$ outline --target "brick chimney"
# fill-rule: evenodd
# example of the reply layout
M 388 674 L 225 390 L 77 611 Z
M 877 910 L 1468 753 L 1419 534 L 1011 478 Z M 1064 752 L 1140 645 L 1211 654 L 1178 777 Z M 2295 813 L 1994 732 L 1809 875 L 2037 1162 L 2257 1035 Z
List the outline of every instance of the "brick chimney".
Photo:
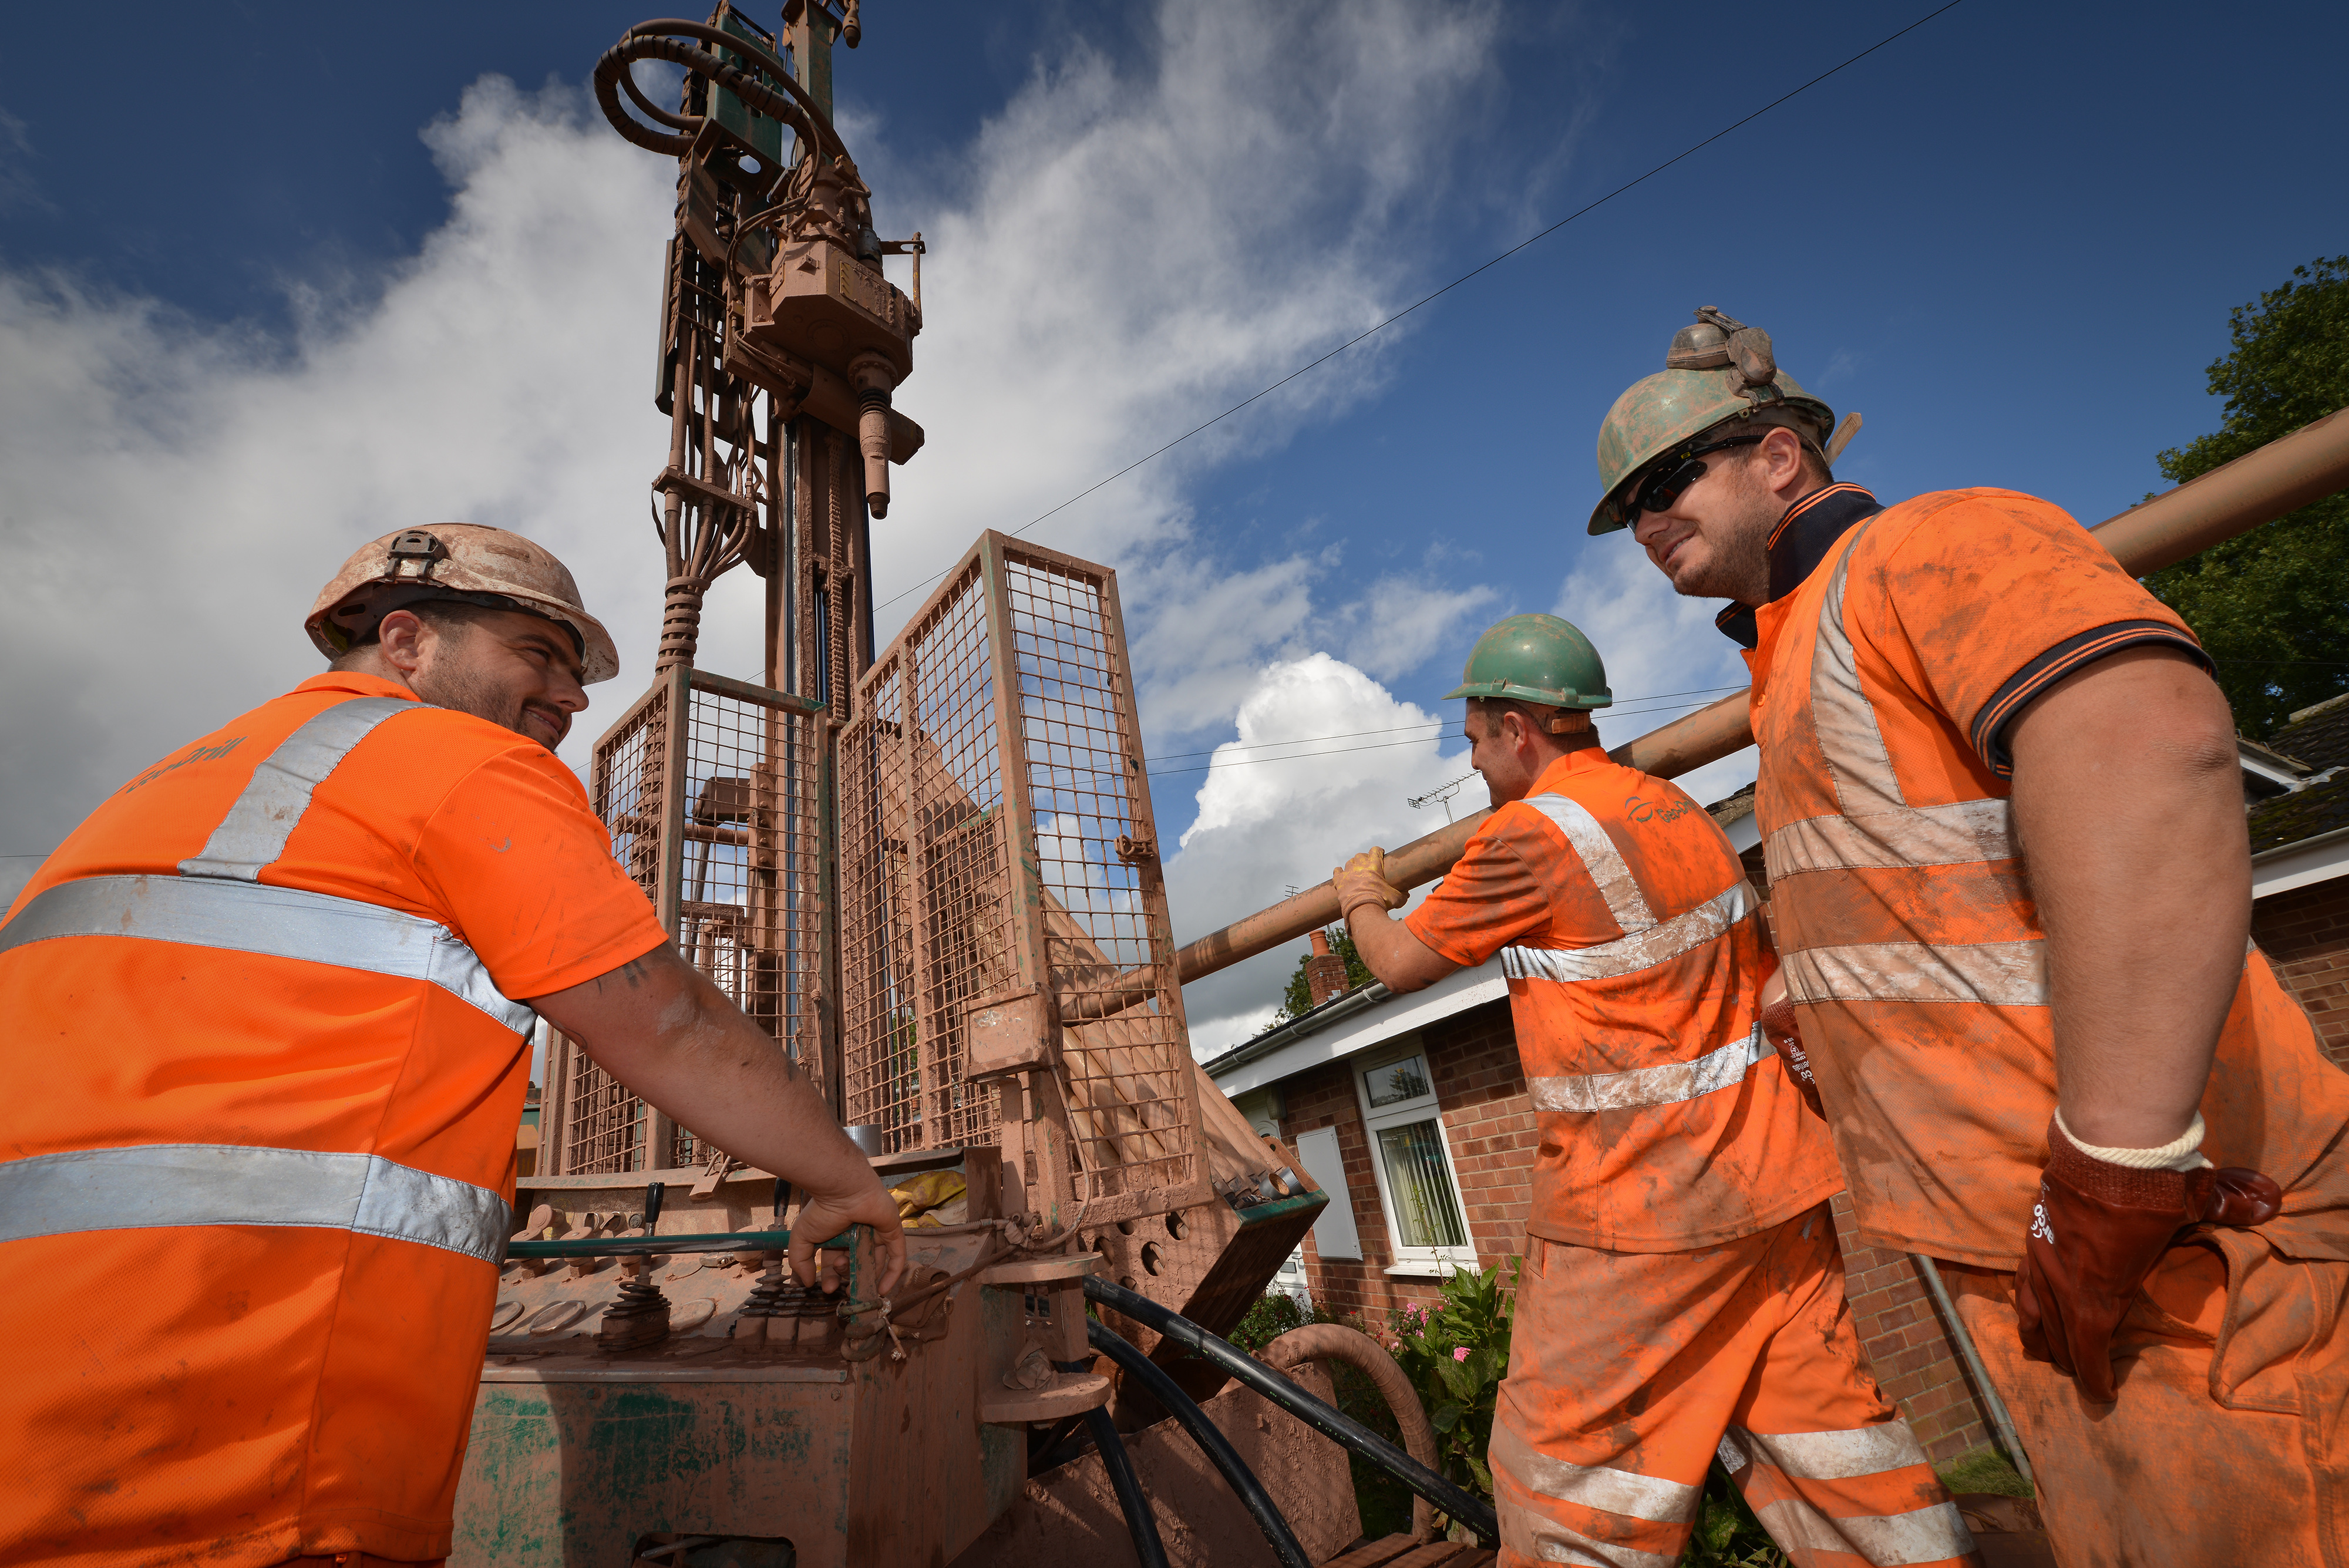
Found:
M 1311 1003 L 1317 1007 L 1349 990 L 1348 968 L 1344 960 L 1332 952 L 1325 931 L 1317 929 L 1310 934 L 1312 955 L 1307 960 L 1307 979 Z

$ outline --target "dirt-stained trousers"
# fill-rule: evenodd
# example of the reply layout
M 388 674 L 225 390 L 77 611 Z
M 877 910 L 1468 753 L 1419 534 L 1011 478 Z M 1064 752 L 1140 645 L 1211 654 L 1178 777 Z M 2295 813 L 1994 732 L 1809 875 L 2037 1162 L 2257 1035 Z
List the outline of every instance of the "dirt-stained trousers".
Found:
M 1511 1365 L 1501 1390 L 1491 1449 L 1506 1566 L 1562 1562 L 1615 1568 L 1673 1568 L 1690 1537 L 1709 1463 L 1718 1455 L 1766 1528 L 1799 1568 L 1842 1568 L 1847 1564 L 1978 1564 L 1970 1533 L 1912 1433 L 1867 1370 L 1850 1319 L 1832 1217 L 1825 1204 L 1771 1229 L 1714 1247 L 1670 1254 L 1614 1252 L 1532 1240 L 1517 1293 Z

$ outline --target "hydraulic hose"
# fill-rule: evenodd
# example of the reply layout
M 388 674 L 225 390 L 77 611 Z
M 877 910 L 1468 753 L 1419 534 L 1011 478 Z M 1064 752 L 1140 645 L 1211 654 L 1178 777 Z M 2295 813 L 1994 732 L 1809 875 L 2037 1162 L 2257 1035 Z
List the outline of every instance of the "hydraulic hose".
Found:
M 1222 1474 L 1259 1527 L 1284 1568 L 1312 1568 L 1309 1559 L 1262 1486 L 1221 1432 L 1170 1376 L 1129 1342 L 1095 1319 L 1088 1324 L 1089 1341 L 1094 1349 L 1108 1355 L 1180 1422 Z
M 1117 1495 L 1141 1568 L 1167 1568 L 1168 1562 L 1148 1499 L 1143 1495 L 1130 1457 L 1106 1408 L 1097 1406 L 1084 1413 L 1084 1420 Z
M 1491 1505 L 1467 1492 L 1231 1344 L 1148 1298 L 1099 1277 L 1088 1277 L 1083 1283 L 1088 1298 L 1130 1317 L 1198 1355 L 1342 1446 L 1380 1466 L 1489 1544 L 1498 1544 L 1497 1517 Z M 1118 1344 L 1139 1356 L 1125 1341 L 1112 1334 Z

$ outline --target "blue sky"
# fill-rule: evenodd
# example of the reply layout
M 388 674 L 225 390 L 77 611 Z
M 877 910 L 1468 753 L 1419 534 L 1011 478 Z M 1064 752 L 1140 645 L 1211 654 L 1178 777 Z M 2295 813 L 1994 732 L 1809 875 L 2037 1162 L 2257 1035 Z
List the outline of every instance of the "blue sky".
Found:
M 1236 743 L 1381 730 L 1433 716 L 1477 630 L 1510 610 L 1559 610 L 1594 632 L 1624 698 L 1729 685 L 1741 674 L 1702 606 L 1675 604 L 1622 539 L 1586 539 L 1597 421 L 1700 304 L 1763 326 L 1807 387 L 1868 422 L 1838 472 L 1890 498 L 1963 484 L 2021 488 L 2095 522 L 2162 485 L 2153 456 L 2216 425 L 2202 369 L 2226 348 L 2226 314 L 2313 256 L 2349 250 L 2336 83 L 2349 18 L 2338 5 L 2037 7 L 1971 0 L 1488 272 L 1154 464 L 1050 518 L 1030 537 L 1117 566 L 1134 628 L 1162 834 L 1186 843 L 1169 872 L 1178 933 L 1192 935 L 1323 875 L 1337 856 L 1435 825 L 1402 799 L 1460 772 L 1459 745 L 1429 741 L 1246 767 Z M 648 675 L 660 575 L 641 499 L 666 436 L 644 393 L 667 202 L 664 169 L 599 125 L 580 85 L 636 7 L 577 4 L 379 9 L 113 6 L 102 38 L 68 11 L 18 17 L 0 65 L 0 853 L 42 852 L 121 776 L 316 668 L 297 625 L 316 584 L 367 535 L 447 515 L 524 527 L 549 539 L 611 606 L 628 666 L 597 701 L 616 711 Z M 1463 5 L 988 6 L 874 0 L 862 49 L 839 56 L 840 119 L 892 232 L 926 231 L 928 325 L 899 404 L 931 431 L 874 542 L 882 598 L 915 589 L 987 526 L 1010 528 L 1932 8 Z M 1276 998 L 1282 957 L 1192 990 L 1203 1043 L 1243 1033 Z M 736 582 L 714 594 L 707 661 L 754 674 L 756 615 Z M 1692 782 L 1707 798 L 1751 776 L 1736 759 Z M 1619 741 L 1670 714 L 1613 722 Z M 0 860 L 0 892 L 31 869 Z

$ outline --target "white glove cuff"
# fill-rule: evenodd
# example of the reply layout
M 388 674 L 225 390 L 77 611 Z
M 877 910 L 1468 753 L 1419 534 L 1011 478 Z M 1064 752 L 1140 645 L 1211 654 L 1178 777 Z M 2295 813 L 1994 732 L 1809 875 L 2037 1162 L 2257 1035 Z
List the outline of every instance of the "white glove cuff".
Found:
M 2206 1131 L 2204 1121 L 2199 1111 L 2184 1133 L 2169 1143 L 2151 1148 L 2127 1148 L 2094 1146 L 2082 1139 L 2064 1123 L 2060 1107 L 2055 1114 L 2056 1124 L 2081 1152 L 2091 1158 L 2126 1168 L 2191 1171 L 2211 1164 L 2199 1150 Z

